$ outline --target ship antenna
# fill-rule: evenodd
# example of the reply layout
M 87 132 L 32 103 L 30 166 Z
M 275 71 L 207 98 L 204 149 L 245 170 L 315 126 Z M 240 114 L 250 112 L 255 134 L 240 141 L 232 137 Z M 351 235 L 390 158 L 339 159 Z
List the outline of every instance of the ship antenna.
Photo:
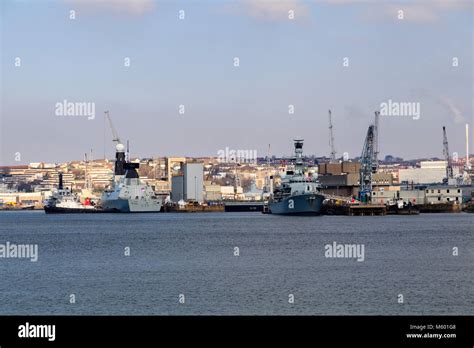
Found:
M 127 140 L 127 147 L 126 158 L 126 162 L 129 163 L 130 161 L 130 155 L 129 144 L 129 140 Z
M 85 167 L 85 176 L 84 174 L 85 180 L 85 187 L 88 188 L 88 181 L 87 183 L 88 177 L 88 162 L 87 151 L 84 155 Z
M 103 132 L 103 148 L 104 162 L 106 158 L 106 117 L 105 115 L 107 114 L 104 114 Z
M 268 148 L 267 161 L 267 166 L 271 165 L 270 164 L 271 152 L 271 144 L 268 144 Z
M 336 163 L 336 152 L 334 142 L 333 126 L 332 121 L 332 114 L 330 109 L 329 111 L 329 130 L 330 134 L 329 143 L 331 152 L 330 153 L 330 163 Z

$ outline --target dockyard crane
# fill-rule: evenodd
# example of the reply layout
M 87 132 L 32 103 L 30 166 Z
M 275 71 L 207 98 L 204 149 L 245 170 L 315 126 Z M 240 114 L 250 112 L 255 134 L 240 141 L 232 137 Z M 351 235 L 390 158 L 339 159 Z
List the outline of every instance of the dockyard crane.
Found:
M 379 146 L 379 119 L 380 113 L 379 111 L 375 111 L 374 130 L 374 159 L 373 161 L 376 167 L 378 168 L 378 164 Z
M 333 128 L 332 119 L 332 114 L 330 109 L 328 114 L 329 118 L 329 130 L 330 134 L 329 143 L 331 152 L 330 155 L 330 163 L 336 163 L 336 154 L 334 142 Z
M 360 186 L 359 193 L 359 199 L 361 202 L 365 202 L 369 203 L 371 201 L 372 189 L 372 174 L 377 172 L 377 164 L 374 162 L 375 158 L 374 151 L 375 153 L 375 125 L 370 125 L 368 129 L 365 141 L 360 160 L 361 165 L 360 168 L 360 173 L 359 182 Z
M 109 124 L 110 130 L 111 128 L 113 139 L 111 140 L 117 144 L 121 144 L 121 141 L 115 128 L 110 117 L 109 112 L 110 111 L 105 111 L 104 113 L 107 120 Z
M 445 181 L 447 182 L 451 179 L 453 179 L 453 169 L 450 155 L 449 150 L 447 137 L 446 128 L 445 126 L 442 127 L 443 131 L 443 153 L 445 160 L 447 164 L 446 169 L 446 177 Z

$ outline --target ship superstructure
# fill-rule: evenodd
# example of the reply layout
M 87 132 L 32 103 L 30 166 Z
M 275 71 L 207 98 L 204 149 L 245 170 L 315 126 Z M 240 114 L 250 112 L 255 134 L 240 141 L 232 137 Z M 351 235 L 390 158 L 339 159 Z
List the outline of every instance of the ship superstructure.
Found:
M 320 186 L 315 177 L 305 174 L 305 170 L 303 158 L 303 139 L 294 139 L 295 152 L 294 157 L 294 170 L 287 170 L 286 175 L 279 186 L 275 188 L 271 197 L 268 205 L 270 213 L 274 214 L 289 215 L 320 215 L 322 204 L 324 197 L 319 190 Z
M 120 143 L 116 145 L 116 156 L 114 172 L 114 179 L 112 183 L 112 187 L 104 192 L 101 198 L 101 204 L 102 208 L 109 211 L 128 213 L 160 212 L 162 207 L 162 200 L 158 197 L 150 186 L 141 182 L 138 173 L 139 163 L 131 163 L 126 161 L 125 150 L 125 146 Z

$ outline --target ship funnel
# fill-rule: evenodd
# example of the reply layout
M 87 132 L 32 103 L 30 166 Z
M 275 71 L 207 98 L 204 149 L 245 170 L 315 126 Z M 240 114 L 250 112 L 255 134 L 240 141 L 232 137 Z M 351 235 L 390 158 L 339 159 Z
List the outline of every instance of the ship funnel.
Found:
M 270 186 L 269 191 L 270 189 L 270 195 L 274 196 L 273 195 L 274 187 L 274 179 L 272 174 L 269 178 L 269 182 Z
M 59 183 L 58 181 L 58 188 L 59 190 L 63 190 L 63 174 L 64 173 L 60 172 L 58 174 Z
M 120 143 L 116 145 L 116 154 L 115 167 L 114 174 L 117 175 L 124 175 L 125 173 L 124 164 L 126 163 L 125 152 L 125 146 Z

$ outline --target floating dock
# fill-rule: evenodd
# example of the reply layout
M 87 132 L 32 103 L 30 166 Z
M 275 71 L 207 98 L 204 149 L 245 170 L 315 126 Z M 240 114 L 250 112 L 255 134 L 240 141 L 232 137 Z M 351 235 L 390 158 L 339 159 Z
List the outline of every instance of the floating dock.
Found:
M 363 205 L 352 205 L 348 206 L 348 214 L 346 215 L 353 216 L 382 216 L 387 214 L 387 208 L 385 205 L 365 204 Z
M 470 202 L 468 203 L 464 206 L 463 211 L 467 212 L 468 213 L 474 213 L 474 202 Z
M 445 203 L 439 203 L 437 204 L 424 204 L 416 206 L 419 208 L 419 209 L 421 213 L 459 213 L 463 210 L 461 204 Z
M 217 212 L 224 212 L 224 206 L 222 205 L 197 205 L 187 204 L 189 205 L 181 206 L 172 206 L 168 205 L 164 206 L 164 212 L 183 213 L 194 213 Z
M 261 212 L 263 211 L 264 203 L 263 201 L 236 201 L 234 202 L 226 202 L 224 203 L 224 207 L 226 212 Z
M 386 205 L 368 204 L 351 204 L 341 200 L 335 199 L 329 199 L 323 203 L 322 211 L 322 215 L 334 215 L 357 216 L 380 216 L 387 215 L 387 209 Z

